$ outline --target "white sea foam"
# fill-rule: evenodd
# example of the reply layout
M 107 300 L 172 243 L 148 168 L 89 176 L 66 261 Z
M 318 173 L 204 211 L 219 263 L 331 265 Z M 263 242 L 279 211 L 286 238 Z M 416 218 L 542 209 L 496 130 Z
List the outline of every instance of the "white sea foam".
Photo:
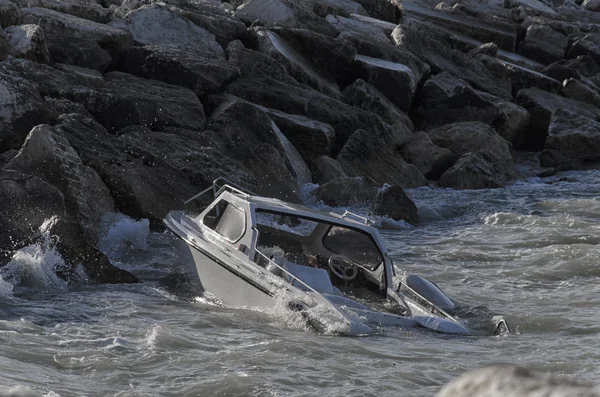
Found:
M 112 259 L 118 259 L 123 257 L 135 250 L 147 250 L 148 246 L 149 228 L 149 221 L 146 219 L 136 220 L 119 213 L 107 214 L 104 219 L 103 226 L 100 231 L 98 248 Z

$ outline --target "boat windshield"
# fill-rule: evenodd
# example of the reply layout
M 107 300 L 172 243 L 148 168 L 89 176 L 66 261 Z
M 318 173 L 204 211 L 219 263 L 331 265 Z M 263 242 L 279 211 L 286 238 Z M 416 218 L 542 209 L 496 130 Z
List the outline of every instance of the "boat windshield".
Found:
M 332 226 L 324 237 L 323 242 L 324 247 L 336 253 L 347 257 L 367 268 L 372 271 L 379 266 L 383 259 L 377 246 L 369 235 L 361 231 L 340 226 Z

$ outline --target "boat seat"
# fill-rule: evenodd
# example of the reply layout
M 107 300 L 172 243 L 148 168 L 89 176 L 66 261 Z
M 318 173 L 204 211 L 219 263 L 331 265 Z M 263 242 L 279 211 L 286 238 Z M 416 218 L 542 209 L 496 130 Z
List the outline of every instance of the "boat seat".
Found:
M 299 265 L 286 260 L 284 263 L 283 268 L 292 275 L 306 284 L 318 292 L 337 295 L 339 294 L 339 290 L 333 286 L 326 270 L 322 269 Z M 308 290 L 305 286 L 295 280 L 294 279 L 293 285 L 298 288 L 304 290 Z M 291 282 L 291 277 L 286 274 L 286 279 Z

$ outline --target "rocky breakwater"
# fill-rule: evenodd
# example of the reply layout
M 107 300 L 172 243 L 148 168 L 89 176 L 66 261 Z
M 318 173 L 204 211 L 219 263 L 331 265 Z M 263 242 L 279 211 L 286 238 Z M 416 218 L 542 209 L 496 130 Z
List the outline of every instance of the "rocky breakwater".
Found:
M 595 2 L 454 0 L 450 2 L 382 0 L 86 0 L 0 0 L 0 84 L 3 90 L 0 105 L 0 264 L 7 262 L 15 250 L 36 240 L 35 232 L 47 218 L 60 217 L 53 233 L 60 236 L 59 248 L 70 265 L 83 264 L 93 279 L 109 282 L 135 281 L 135 277 L 112 266 L 96 248 L 97 230 L 105 213 L 118 211 L 135 218 L 148 218 L 156 226 L 169 210 L 182 208 L 183 201 L 221 175 L 265 195 L 297 200 L 300 186 L 309 182 L 321 184 L 314 194 L 329 205 L 372 205 L 376 213 L 417 224 L 419 213 L 404 190 L 430 184 L 460 189 L 502 187 L 518 177 L 513 158 L 514 150 L 541 151 L 541 164 L 554 170 L 592 167 L 600 164 L 600 24 Z

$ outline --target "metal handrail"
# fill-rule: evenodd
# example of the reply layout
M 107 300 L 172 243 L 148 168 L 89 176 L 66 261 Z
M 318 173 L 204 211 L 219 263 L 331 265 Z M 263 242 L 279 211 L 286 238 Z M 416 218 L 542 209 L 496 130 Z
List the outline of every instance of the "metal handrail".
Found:
M 244 188 L 241 186 L 230 181 L 223 177 L 219 177 L 214 180 L 211 186 L 205 189 L 184 202 L 184 204 L 188 204 L 212 190 L 213 192 L 213 197 L 217 197 L 223 190 L 229 190 L 235 193 L 241 194 L 247 197 L 249 197 L 256 194 L 249 190 Z M 217 191 L 217 185 L 219 181 L 223 181 L 226 183 Z
M 362 222 L 366 225 L 368 225 L 375 223 L 370 219 L 368 217 L 362 216 L 353 212 L 347 210 L 342 214 L 342 218 L 346 218 L 353 217 L 359 220 L 364 221 Z

